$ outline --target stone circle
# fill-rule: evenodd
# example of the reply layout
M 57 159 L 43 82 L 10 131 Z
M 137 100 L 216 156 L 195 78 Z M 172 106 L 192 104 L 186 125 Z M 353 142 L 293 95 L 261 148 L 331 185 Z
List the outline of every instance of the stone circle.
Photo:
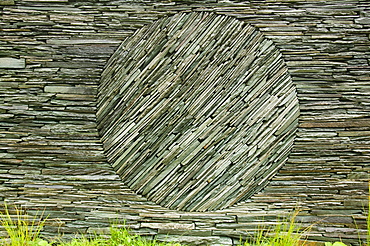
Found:
M 268 40 L 256 28 L 234 18 L 205 12 L 191 12 L 162 18 L 140 29 L 122 43 L 109 60 L 103 72 L 99 90 L 97 115 L 98 127 L 108 160 L 124 182 L 133 190 L 159 205 L 172 209 L 190 211 L 209 211 L 223 209 L 243 201 L 262 189 L 286 161 L 292 148 L 298 123 L 299 107 L 296 91 L 281 54 L 272 41 Z

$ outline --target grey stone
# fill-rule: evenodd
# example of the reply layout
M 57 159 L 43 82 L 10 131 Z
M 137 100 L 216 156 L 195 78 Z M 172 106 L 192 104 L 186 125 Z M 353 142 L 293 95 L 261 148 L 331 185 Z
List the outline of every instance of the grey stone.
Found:
M 360 24 L 365 24 L 370 25 L 370 17 L 363 17 L 355 19 L 355 23 Z
M 121 41 L 116 40 L 112 39 L 48 39 L 47 42 L 48 44 L 59 45 L 76 45 L 97 44 L 119 44 Z
M 157 235 L 156 239 L 159 241 L 170 242 L 176 242 L 181 243 L 187 245 L 201 245 L 205 246 L 206 245 L 213 246 L 232 245 L 232 239 L 225 237 L 214 236 L 208 237 L 186 236 L 179 236 L 171 235 L 171 237 L 170 237 L 166 235 Z
M 0 6 L 3 5 L 3 6 L 6 5 L 14 5 L 14 0 L 0 0 Z
M 59 86 L 45 86 L 44 91 L 48 93 L 52 93 L 69 94 L 79 94 L 94 95 L 96 91 L 96 87 L 77 87 Z
M 16 59 L 18 58 L 10 58 L 2 57 L 4 58 L 0 58 L 0 69 L 3 68 L 17 69 L 21 69 L 25 68 L 26 65 L 25 60 L 24 58 Z
M 167 230 L 170 229 L 188 230 L 196 229 L 195 228 L 195 224 L 191 223 L 192 224 L 178 223 L 141 223 L 141 227 L 147 228 Z

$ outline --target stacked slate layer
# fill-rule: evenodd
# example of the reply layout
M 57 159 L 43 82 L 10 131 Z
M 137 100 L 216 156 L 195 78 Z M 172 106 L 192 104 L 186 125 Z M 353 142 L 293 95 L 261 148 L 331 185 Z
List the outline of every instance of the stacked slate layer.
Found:
M 131 37 L 124 41 L 108 62 L 102 76 L 99 92 L 97 119 L 108 160 L 129 187 L 153 201 L 165 207 L 190 211 L 205 211 L 225 208 L 244 200 L 263 188 L 267 182 L 285 162 L 292 147 L 298 120 L 299 110 L 295 89 L 280 54 L 270 41 L 263 38 L 262 34 L 250 26 L 234 18 L 215 14 L 196 13 L 180 14 L 167 18 L 163 18 L 141 29 Z
M 298 219 L 308 224 L 321 221 L 313 226 L 310 238 L 314 240 L 342 240 L 347 243 L 357 243 L 356 223 L 362 234 L 365 227 L 364 207 L 367 203 L 367 184 L 369 168 L 369 145 L 370 131 L 369 114 L 370 4 L 366 1 L 341 0 L 337 1 L 223 1 L 77 1 L 57 0 L 47 1 L 35 0 L 19 1 L 0 1 L 0 168 L 0 198 L 10 204 L 14 203 L 29 207 L 30 214 L 41 208 L 51 216 L 43 234 L 54 236 L 60 231 L 66 235 L 105 229 L 112 220 L 122 220 L 136 232 L 149 237 L 156 235 L 158 239 L 185 241 L 192 244 L 229 245 L 239 241 L 239 236 L 246 236 L 262 221 L 273 223 L 278 215 L 288 212 L 297 205 L 303 209 Z M 226 209 L 210 212 L 185 212 L 163 208 L 136 194 L 124 184 L 107 161 L 96 125 L 97 95 L 100 77 L 106 63 L 122 41 L 144 26 L 166 16 L 192 11 L 207 12 L 233 17 L 258 29 L 267 39 L 272 41 L 282 55 L 297 91 L 300 109 L 299 124 L 293 148 L 286 163 L 274 177 L 265 189 L 245 202 Z

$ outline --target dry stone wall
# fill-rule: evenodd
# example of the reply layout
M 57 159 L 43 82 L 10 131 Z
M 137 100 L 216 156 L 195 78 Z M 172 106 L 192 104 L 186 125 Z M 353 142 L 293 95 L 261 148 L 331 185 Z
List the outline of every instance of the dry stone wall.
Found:
M 362 234 L 365 227 L 365 216 L 363 210 L 367 200 L 367 184 L 369 168 L 370 110 L 369 64 L 370 60 L 370 4 L 366 1 L 341 0 L 337 1 L 182 1 L 135 1 L 1 0 L 0 5 L 1 14 L 0 28 L 0 198 L 10 204 L 18 204 L 28 207 L 30 213 L 42 208 L 51 216 L 44 235 L 54 236 L 60 231 L 67 236 L 79 232 L 89 232 L 106 229 L 111 220 L 123 221 L 136 232 L 149 237 L 156 235 L 158 239 L 186 241 L 191 244 L 230 245 L 239 241 L 239 237 L 248 235 L 260 222 L 273 223 L 278 215 L 286 213 L 298 205 L 302 208 L 299 218 L 305 225 L 320 221 L 314 225 L 310 236 L 311 240 L 339 240 L 356 243 L 357 237 L 356 222 Z M 293 148 L 287 161 L 264 189 L 247 200 L 231 207 L 210 212 L 190 212 L 166 209 L 137 194 L 124 183 L 108 163 L 98 131 L 96 115 L 98 87 L 106 63 L 122 42 L 133 35 L 135 31 L 162 18 L 188 12 L 205 12 L 232 17 L 257 29 L 267 40 L 271 40 L 282 55 L 297 91 L 300 110 L 299 122 Z

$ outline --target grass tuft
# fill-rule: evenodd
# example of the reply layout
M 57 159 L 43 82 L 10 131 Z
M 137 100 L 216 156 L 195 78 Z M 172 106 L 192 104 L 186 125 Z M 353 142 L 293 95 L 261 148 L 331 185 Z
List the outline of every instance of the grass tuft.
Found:
M 288 218 L 274 225 L 267 228 L 259 228 L 257 232 L 253 237 L 238 246 L 300 246 L 304 245 L 306 241 L 305 238 L 311 227 L 303 228 L 300 224 L 296 222 L 296 218 L 300 210 L 295 210 Z
M 5 229 L 9 237 L 2 239 L 2 245 L 9 246 L 24 246 L 33 245 L 40 240 L 40 233 L 44 226 L 46 219 L 47 218 L 43 219 L 44 213 L 38 214 L 32 217 L 27 214 L 25 210 L 20 209 L 14 205 L 12 211 L 5 202 L 4 205 L 4 212 L 0 212 L 0 225 L 5 228 Z
M 80 237 L 68 242 L 61 242 L 60 246 L 182 246 L 178 243 L 171 243 L 159 242 L 155 240 L 148 240 L 143 238 L 139 235 L 133 235 L 125 228 L 119 228 L 111 225 L 110 232 L 110 238 L 105 238 L 101 236 L 97 235 L 91 238 L 88 238 L 84 236 Z

